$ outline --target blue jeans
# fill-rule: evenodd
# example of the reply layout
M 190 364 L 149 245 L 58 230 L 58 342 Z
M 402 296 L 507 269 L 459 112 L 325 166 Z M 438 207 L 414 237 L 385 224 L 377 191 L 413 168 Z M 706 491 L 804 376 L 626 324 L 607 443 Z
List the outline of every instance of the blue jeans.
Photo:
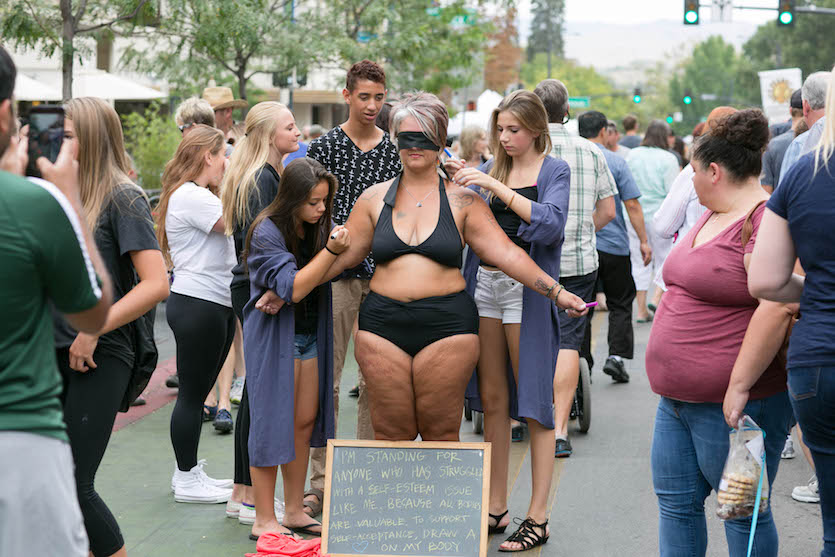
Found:
M 794 412 L 803 434 L 803 439 L 811 451 L 818 479 L 821 509 L 823 524 L 824 548 L 821 557 L 835 557 L 835 367 L 819 367 L 817 368 L 793 368 L 789 370 L 788 377 L 789 392 Z
M 317 334 L 294 334 L 294 359 L 305 361 L 311 359 L 318 357 Z
M 729 448 L 729 428 L 725 422 L 721 403 L 688 403 L 662 397 L 657 410 L 653 438 L 651 460 L 654 488 L 659 502 L 659 541 L 661 557 L 703 557 L 707 547 L 707 532 L 704 503 L 711 490 L 717 490 Z M 769 486 L 773 485 L 791 419 L 791 408 L 788 395 L 784 392 L 761 400 L 749 401 L 744 410 L 766 433 L 765 442 L 767 473 Z M 757 557 L 778 556 L 778 536 L 770 509 L 759 515 L 752 555 Z M 746 557 L 751 517 L 726 521 L 725 528 L 730 557 Z

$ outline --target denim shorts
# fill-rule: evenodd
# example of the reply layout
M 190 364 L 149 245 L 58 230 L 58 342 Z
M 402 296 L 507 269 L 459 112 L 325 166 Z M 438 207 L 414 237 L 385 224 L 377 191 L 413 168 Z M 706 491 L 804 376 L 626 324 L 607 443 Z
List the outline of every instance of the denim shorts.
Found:
M 315 334 L 294 334 L 294 359 L 301 360 L 309 360 L 318 357 L 317 339 L 317 335 Z
M 500 270 L 489 270 L 479 267 L 477 271 L 477 283 L 473 297 L 476 303 L 479 317 L 501 319 L 503 324 L 521 324 L 523 301 L 523 285 Z

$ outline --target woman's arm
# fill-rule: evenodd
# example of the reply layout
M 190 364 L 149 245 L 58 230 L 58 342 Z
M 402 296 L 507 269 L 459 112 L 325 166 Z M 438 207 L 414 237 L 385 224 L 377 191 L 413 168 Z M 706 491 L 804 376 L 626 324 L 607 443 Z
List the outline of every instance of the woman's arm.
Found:
M 149 311 L 169 295 L 169 281 L 161 251 L 149 249 L 130 252 L 131 261 L 140 281 L 135 286 L 113 305 L 101 330 L 91 334 L 79 332 L 69 350 L 69 363 L 71 368 L 77 371 L 84 372 L 97 367 L 93 356 L 99 337 L 134 321 Z
M 351 236 L 350 246 L 336 258 L 321 282 L 327 282 L 339 275 L 345 270 L 359 265 L 370 253 L 374 232 L 374 225 L 373 218 L 374 210 L 378 205 L 379 200 L 386 190 L 381 187 L 379 187 L 388 183 L 370 187 L 357 199 L 345 225 Z
M 556 298 L 556 302 L 559 307 L 567 310 L 568 314 L 573 317 L 583 315 L 588 311 L 583 300 L 563 289 L 554 278 L 545 273 L 525 252 L 511 241 L 499 226 L 486 203 L 474 191 L 462 190 L 456 194 L 469 200 L 464 226 L 464 239 L 481 259 L 493 262 L 505 273 L 535 291 L 552 299 Z
M 292 301 L 296 304 L 303 299 L 317 286 L 324 281 L 325 275 L 341 253 L 350 247 L 350 236 L 347 229 L 343 226 L 336 226 L 330 231 L 326 247 L 313 257 L 311 261 L 296 273 L 293 284 Z
M 782 346 L 794 312 L 792 308 L 784 304 L 761 299 L 760 304 L 753 314 L 747 329 L 737 358 L 732 371 L 729 385 L 724 398 L 723 409 L 728 426 L 736 427 L 739 419 L 749 398 L 750 390 L 774 359 Z
M 692 178 L 694 173 L 691 167 L 687 166 L 679 173 L 672 185 L 669 192 L 654 216 L 653 221 L 654 229 L 659 236 L 666 239 L 672 238 L 685 222 L 686 212 L 693 186 Z
M 533 202 L 523 196 L 518 194 L 511 188 L 478 169 L 470 167 L 464 167 L 457 171 L 453 177 L 453 181 L 463 187 L 478 186 L 498 197 L 506 206 L 512 210 L 526 223 L 531 224 Z
M 630 221 L 639 239 L 643 265 L 648 265 L 652 259 L 652 251 L 649 245 L 642 208 L 637 198 L 622 201 L 625 207 Z
M 758 232 L 757 240 L 750 261 L 750 267 L 748 275 L 748 288 L 753 297 L 787 303 L 800 301 L 805 278 L 793 272 L 796 259 L 796 252 L 787 221 L 766 207 Z

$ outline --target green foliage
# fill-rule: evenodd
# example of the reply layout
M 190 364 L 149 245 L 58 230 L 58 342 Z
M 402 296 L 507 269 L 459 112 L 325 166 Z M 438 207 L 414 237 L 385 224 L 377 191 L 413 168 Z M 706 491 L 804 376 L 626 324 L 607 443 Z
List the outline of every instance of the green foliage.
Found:
M 564 53 L 563 27 L 564 19 L 565 0 L 533 0 L 531 4 L 532 18 L 527 50 L 527 59 L 530 63 L 538 53 L 547 53 L 549 49 L 549 35 L 550 37 L 550 48 L 552 55 L 561 58 Z
M 133 158 L 140 185 L 147 190 L 161 189 L 161 177 L 166 163 L 172 158 L 181 139 L 181 135 L 173 118 L 165 113 L 157 103 L 153 103 L 144 113 L 136 112 L 124 115 L 122 119 L 126 148 Z
M 750 61 L 753 67 L 761 71 L 769 69 L 799 67 L 802 71 L 804 77 L 816 71 L 831 70 L 834 62 L 833 55 L 835 51 L 835 16 L 804 13 L 795 13 L 794 25 L 777 27 L 776 20 L 759 26 L 756 33 L 746 42 L 743 48 L 744 57 Z M 797 1 L 797 5 L 814 4 L 820 8 L 835 8 L 835 0 L 816 0 L 812 2 Z
M 651 105 L 650 98 L 644 91 L 645 100 L 639 106 L 632 103 L 632 91 L 618 91 L 611 82 L 592 67 L 579 65 L 572 61 L 561 58 L 552 61 L 552 77 L 561 80 L 566 86 L 570 96 L 576 97 L 585 96 L 591 97 L 590 110 L 596 110 L 605 114 L 609 119 L 619 120 L 628 113 L 638 113 L 646 109 L 646 105 Z M 542 80 L 547 78 L 547 67 L 546 54 L 540 53 L 529 63 L 523 64 L 521 72 L 522 81 L 527 89 L 531 90 Z M 585 109 L 570 111 L 574 118 Z
M 340 59 L 347 65 L 364 58 L 385 62 L 391 88 L 398 91 L 423 90 L 437 93 L 446 88 L 458 88 L 468 85 L 482 67 L 475 61 L 483 55 L 483 47 L 493 26 L 486 16 L 469 7 L 465 0 L 457 0 L 438 6 L 424 0 L 404 0 L 394 3 L 384 0 L 337 0 L 328 3 L 328 8 L 334 16 L 333 21 L 338 22 L 333 34 Z

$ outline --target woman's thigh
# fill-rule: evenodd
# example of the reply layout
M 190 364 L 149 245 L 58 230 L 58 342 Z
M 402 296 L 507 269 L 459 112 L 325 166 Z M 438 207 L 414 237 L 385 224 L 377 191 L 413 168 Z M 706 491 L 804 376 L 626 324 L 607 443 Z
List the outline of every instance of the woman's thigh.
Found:
M 377 438 L 385 440 L 413 440 L 417 435 L 417 424 L 415 410 L 415 396 L 412 381 L 412 358 L 395 344 L 371 332 L 358 330 L 355 342 L 355 356 L 365 380 L 374 430 Z
M 478 374 L 477 374 L 479 393 L 485 411 L 490 413 L 494 404 L 503 404 L 505 413 L 509 395 L 507 383 L 507 370 L 506 363 L 508 355 L 508 349 L 501 320 L 492 318 L 479 318 L 479 340 L 480 350 L 478 360 Z
M 300 427 L 312 427 L 318 413 L 319 391 L 319 381 L 318 358 L 314 358 L 306 360 L 295 360 L 294 373 L 295 386 L 294 399 L 294 418 L 297 424 L 296 430 Z
M 479 337 L 473 334 L 463 334 L 446 337 L 423 348 L 413 359 L 412 369 L 418 429 L 423 440 L 458 440 L 465 390 L 477 362 L 479 354 Z

